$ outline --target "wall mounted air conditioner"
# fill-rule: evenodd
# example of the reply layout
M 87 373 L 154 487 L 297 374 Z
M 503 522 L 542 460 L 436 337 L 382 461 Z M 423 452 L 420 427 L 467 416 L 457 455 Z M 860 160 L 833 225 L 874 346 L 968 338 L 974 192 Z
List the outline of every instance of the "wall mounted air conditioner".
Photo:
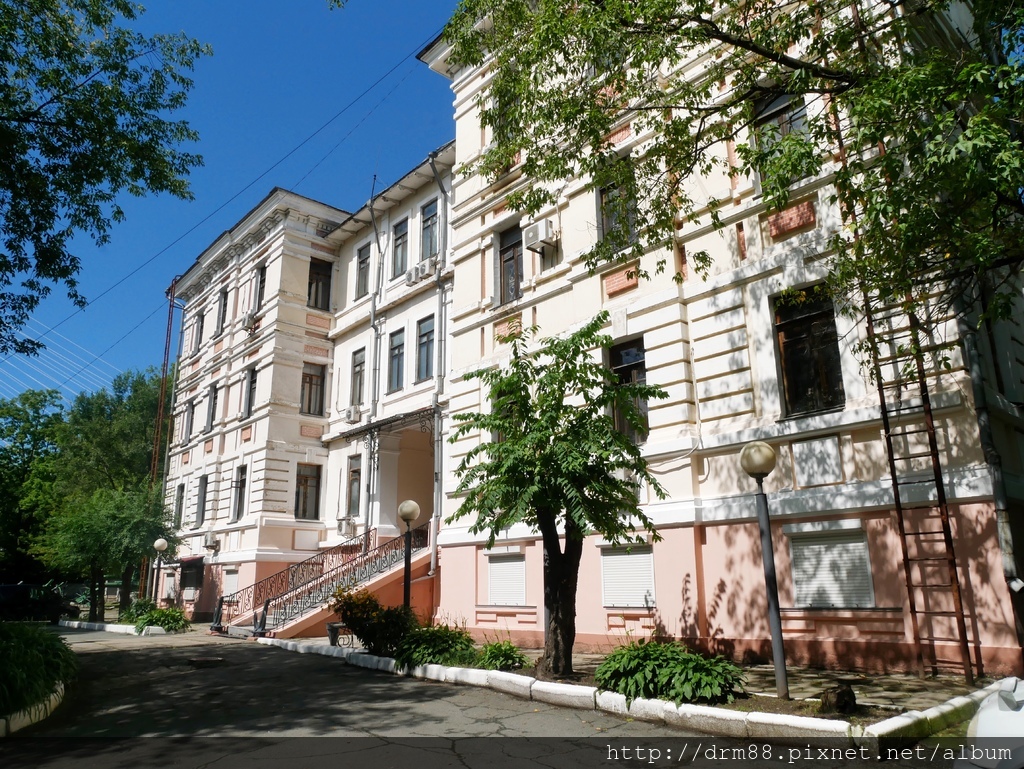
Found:
M 417 282 L 419 278 L 418 265 L 411 269 L 406 272 L 405 276 L 406 284 L 410 286 Z
M 556 239 L 554 233 L 553 223 L 546 219 L 529 224 L 523 231 L 523 244 L 526 249 L 537 251 L 542 251 L 544 246 L 554 246 Z
M 203 539 L 203 545 L 204 549 L 215 551 L 219 550 L 219 544 L 216 535 L 212 532 L 205 532 Z
M 352 518 L 347 517 L 338 520 L 337 525 L 338 534 L 347 538 L 352 537 L 356 535 L 356 521 Z
M 256 316 L 254 312 L 248 312 L 243 315 L 242 322 L 242 328 L 247 331 L 251 331 L 255 327 L 256 321 Z
M 361 417 L 361 408 L 358 406 L 348 406 L 344 412 L 344 418 L 347 423 L 356 423 L 360 421 Z
M 429 261 L 423 261 L 416 264 L 416 269 L 419 281 L 428 277 L 432 274 L 432 266 Z

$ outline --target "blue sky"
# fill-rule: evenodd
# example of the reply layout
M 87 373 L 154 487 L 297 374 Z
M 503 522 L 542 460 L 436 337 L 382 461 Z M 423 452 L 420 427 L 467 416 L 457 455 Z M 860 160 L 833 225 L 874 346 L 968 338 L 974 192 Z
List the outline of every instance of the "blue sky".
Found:
M 351 0 L 344 10 L 328 10 L 326 0 L 247 0 L 142 0 L 147 9 L 138 26 L 147 33 L 181 31 L 214 47 L 213 56 L 200 60 L 193 74 L 195 83 L 186 109 L 176 114 L 198 130 L 201 140 L 189 150 L 201 153 L 206 164 L 191 174 L 194 201 L 182 202 L 167 196 L 120 199 L 127 219 L 113 228 L 111 242 L 100 249 L 84 238 L 75 247 L 82 260 L 80 290 L 92 303 L 78 314 L 57 288 L 35 313 L 27 333 L 35 336 L 48 327 L 56 330 L 43 339 L 49 349 L 35 359 L 16 356 L 0 361 L 0 397 L 9 398 L 25 389 L 60 388 L 66 398 L 105 386 L 118 371 L 161 365 L 167 324 L 166 289 L 175 275 L 184 272 L 201 251 L 278 185 L 349 211 L 368 201 L 376 174 L 378 192 L 454 136 L 450 83 L 415 59 L 415 54 L 440 31 L 455 5 L 455 0 Z M 273 166 L 369 88 L 369 92 L 278 166 Z M 176 312 L 172 361 L 178 349 Z M 372 89 L 372 85 L 397 65 L 397 69 Z

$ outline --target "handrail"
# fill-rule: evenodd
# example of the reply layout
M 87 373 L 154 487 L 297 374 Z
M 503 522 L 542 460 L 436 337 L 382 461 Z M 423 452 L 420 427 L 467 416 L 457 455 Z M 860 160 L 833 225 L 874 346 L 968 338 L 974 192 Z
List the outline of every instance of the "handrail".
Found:
M 271 599 L 268 619 L 266 625 L 267 630 L 278 628 L 312 610 L 321 608 L 330 598 L 338 587 L 353 587 L 389 570 L 404 560 L 404 537 L 399 536 L 359 555 L 316 577 L 306 584 L 297 586 Z M 427 548 L 429 534 L 429 522 L 412 530 L 412 553 Z
M 376 529 L 369 529 L 363 534 L 350 538 L 331 548 L 322 551 L 300 562 L 290 565 L 286 568 L 234 593 L 221 596 L 218 603 L 218 611 L 211 629 L 217 632 L 223 631 L 224 627 L 238 617 L 245 617 L 268 600 L 308 583 L 324 573 L 332 571 L 356 556 L 368 552 L 376 542 Z M 353 548 L 359 547 L 358 553 L 353 553 Z

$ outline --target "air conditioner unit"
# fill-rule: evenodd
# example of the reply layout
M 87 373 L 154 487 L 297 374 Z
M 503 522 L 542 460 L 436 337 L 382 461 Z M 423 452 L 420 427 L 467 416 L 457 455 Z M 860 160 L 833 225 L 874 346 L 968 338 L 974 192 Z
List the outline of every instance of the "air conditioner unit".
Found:
M 349 538 L 356 535 L 356 522 L 354 518 L 347 517 L 338 520 L 337 525 L 338 534 L 344 537 Z
M 244 330 L 251 331 L 255 327 L 256 321 L 256 316 L 254 312 L 248 312 L 243 315 L 242 322 L 242 327 Z
M 432 272 L 432 268 L 429 261 L 421 261 L 416 266 L 416 271 L 418 276 L 418 280 L 426 279 Z
M 347 407 L 344 412 L 344 418 L 347 423 L 356 423 L 360 421 L 361 417 L 361 410 L 360 406 L 356 405 Z
M 419 277 L 418 265 L 407 271 L 405 276 L 406 284 L 411 286 L 418 281 Z
M 203 545 L 204 549 L 215 551 L 219 550 L 219 544 L 216 535 L 212 532 L 205 532 L 203 539 Z
M 545 219 L 531 224 L 526 227 L 523 232 L 523 244 L 526 249 L 537 251 L 542 251 L 544 246 L 553 246 L 555 243 L 554 229 L 551 220 Z

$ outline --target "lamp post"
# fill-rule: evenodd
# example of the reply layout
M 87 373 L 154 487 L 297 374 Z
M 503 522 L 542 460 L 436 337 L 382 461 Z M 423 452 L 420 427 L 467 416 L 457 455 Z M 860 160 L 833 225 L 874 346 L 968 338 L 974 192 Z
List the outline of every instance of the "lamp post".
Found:
M 743 470 L 757 482 L 756 509 L 760 536 L 768 606 L 768 611 L 777 694 L 778 698 L 789 700 L 789 695 L 777 584 L 767 499 L 763 489 L 763 479 L 774 470 L 776 463 L 776 454 L 770 445 L 761 441 L 753 441 L 744 446 L 740 454 L 740 463 Z
M 166 551 L 168 544 L 167 540 L 161 537 L 156 540 L 153 544 L 153 548 L 157 553 L 154 569 L 152 595 L 152 601 L 158 602 L 160 570 L 162 554 Z
M 401 502 L 398 508 L 398 517 L 406 523 L 404 562 L 404 606 L 409 609 L 411 597 L 411 548 L 412 544 L 411 525 L 420 515 L 420 506 L 412 499 Z

